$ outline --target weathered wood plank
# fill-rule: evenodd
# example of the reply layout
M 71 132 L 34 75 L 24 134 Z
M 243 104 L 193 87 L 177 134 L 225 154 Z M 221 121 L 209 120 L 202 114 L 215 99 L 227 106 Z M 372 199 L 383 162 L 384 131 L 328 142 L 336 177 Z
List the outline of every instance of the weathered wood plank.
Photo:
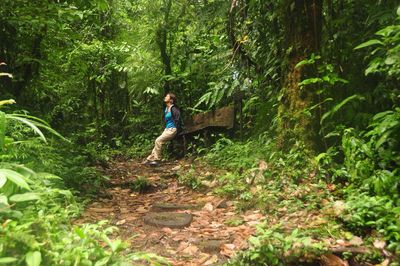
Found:
M 193 116 L 191 119 L 185 120 L 185 129 L 184 134 L 192 133 L 205 128 L 210 127 L 223 127 L 229 129 L 233 128 L 234 124 L 234 106 L 228 106 L 222 108 L 199 114 Z

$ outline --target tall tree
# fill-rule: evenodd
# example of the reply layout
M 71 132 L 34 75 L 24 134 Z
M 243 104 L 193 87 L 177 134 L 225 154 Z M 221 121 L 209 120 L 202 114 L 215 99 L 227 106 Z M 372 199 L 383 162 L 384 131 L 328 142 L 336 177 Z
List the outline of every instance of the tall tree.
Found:
M 168 37 L 170 25 L 170 16 L 172 5 L 172 0 L 164 0 L 162 9 L 164 13 L 163 20 L 161 21 L 156 33 L 157 34 L 156 39 L 158 46 L 159 46 L 161 59 L 164 66 L 164 75 L 171 75 L 172 73 L 171 62 L 171 58 L 168 52 Z M 170 89 L 170 83 L 167 79 L 164 84 L 164 93 L 167 93 Z
M 283 7 L 285 26 L 285 38 L 287 46 L 286 58 L 285 62 L 286 66 L 283 83 L 282 96 L 278 112 L 279 116 L 278 133 L 279 133 L 278 144 L 282 147 L 286 145 L 289 139 L 295 139 L 300 140 L 312 148 L 316 148 L 316 134 L 317 130 L 311 114 L 305 110 L 313 104 L 314 93 L 310 88 L 304 89 L 300 88 L 299 83 L 311 71 L 305 67 L 296 68 L 296 65 L 313 53 L 317 53 L 320 47 L 322 24 L 322 0 L 284 0 Z

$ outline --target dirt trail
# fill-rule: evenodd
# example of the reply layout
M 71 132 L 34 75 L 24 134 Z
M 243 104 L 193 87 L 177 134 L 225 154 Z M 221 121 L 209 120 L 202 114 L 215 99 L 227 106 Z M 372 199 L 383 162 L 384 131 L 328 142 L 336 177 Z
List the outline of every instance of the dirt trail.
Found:
M 190 164 L 184 161 L 178 161 L 163 164 L 156 168 L 143 165 L 138 161 L 130 161 L 114 162 L 103 172 L 111 178 L 107 187 L 102 191 L 97 199 L 88 206 L 79 222 L 92 222 L 106 219 L 120 228 L 120 237 L 130 242 L 132 251 L 143 251 L 155 253 L 164 257 L 173 265 L 216 265 L 224 262 L 240 250 L 247 248 L 247 240 L 255 231 L 255 225 L 262 221 L 263 217 L 258 211 L 249 211 L 243 214 L 237 214 L 230 202 L 212 195 L 211 191 L 198 192 L 177 184 L 177 172 L 185 172 L 190 168 Z M 174 228 L 148 225 L 144 221 L 144 217 L 148 217 L 149 213 L 160 213 L 173 213 L 167 219 L 178 215 L 174 213 L 187 213 L 193 217 L 192 222 L 186 228 Z M 146 178 L 150 184 L 146 186 Z M 161 208 L 154 208 L 161 204 Z

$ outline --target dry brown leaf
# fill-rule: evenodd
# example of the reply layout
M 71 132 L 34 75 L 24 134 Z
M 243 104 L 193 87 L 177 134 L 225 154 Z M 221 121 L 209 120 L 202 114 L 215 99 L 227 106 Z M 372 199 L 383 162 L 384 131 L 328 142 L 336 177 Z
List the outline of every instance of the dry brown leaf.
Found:
M 144 207 L 142 206 L 138 208 L 137 207 L 136 212 L 141 213 L 146 213 L 147 211 L 148 210 Z
M 196 261 L 196 265 L 202 265 L 209 259 L 211 255 L 206 253 L 201 253 L 196 257 L 198 257 L 200 258 Z
M 173 230 L 171 228 L 165 227 L 161 229 L 164 233 L 168 234 L 172 234 L 173 232 Z
M 348 246 L 349 244 L 349 243 L 342 239 L 338 239 L 337 241 L 336 239 L 336 243 L 341 246 Z
M 91 212 L 105 213 L 109 213 L 113 211 L 113 208 L 89 208 L 88 211 Z
M 378 239 L 373 242 L 374 247 L 378 249 L 382 249 L 385 248 L 386 244 L 387 243 L 383 240 L 378 240 Z
M 333 211 L 333 213 L 337 216 L 339 216 L 344 212 L 345 208 L 345 203 L 343 201 L 337 200 L 339 201 L 335 201 L 332 207 Z
M 203 264 L 205 265 L 211 265 L 217 262 L 218 262 L 218 256 L 216 255 L 214 255 Z
M 243 215 L 243 219 L 247 222 L 250 221 L 261 220 L 264 216 L 262 214 L 258 213 L 253 213 L 255 214 L 247 215 Z
M 237 247 L 233 244 L 222 244 L 221 246 L 221 250 L 220 252 L 221 254 L 226 256 L 229 257 L 233 257 L 235 253 L 235 247 Z
M 186 248 L 181 251 L 184 253 L 192 256 L 194 255 L 199 251 L 198 247 L 192 244 L 192 245 L 187 246 Z
M 346 261 L 344 261 L 340 258 L 332 254 L 324 254 L 326 255 L 322 255 L 320 260 L 321 262 L 321 266 L 349 266 L 348 262 Z
M 263 160 L 260 160 L 259 163 L 259 168 L 258 166 L 259 170 L 263 171 L 267 169 L 268 167 L 267 163 Z
M 181 252 L 183 250 L 190 245 L 188 244 L 190 243 L 185 242 L 181 242 L 176 250 L 177 252 Z
M 364 243 L 362 239 L 361 238 L 357 236 L 353 236 L 351 240 L 349 242 L 350 245 L 355 246 L 360 246 Z
M 116 225 L 121 225 L 125 224 L 126 220 L 124 219 L 122 220 L 121 220 L 117 222 L 116 221 Z
M 259 222 L 261 221 L 250 221 L 246 223 L 250 226 L 255 226 L 261 223 Z
M 203 210 L 210 212 L 212 212 L 214 209 L 213 205 L 211 203 L 207 203 L 203 208 Z

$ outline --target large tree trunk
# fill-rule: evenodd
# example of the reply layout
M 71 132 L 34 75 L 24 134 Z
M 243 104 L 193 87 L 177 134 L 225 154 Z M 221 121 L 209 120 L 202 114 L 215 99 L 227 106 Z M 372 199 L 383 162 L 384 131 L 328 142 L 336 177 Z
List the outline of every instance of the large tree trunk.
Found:
M 297 63 L 309 57 L 313 53 L 318 53 L 320 45 L 321 36 L 322 14 L 322 0 L 286 0 L 284 7 L 284 15 L 287 50 L 286 66 L 284 74 L 282 97 L 278 113 L 279 118 L 278 131 L 278 145 L 281 147 L 290 147 L 294 141 L 300 140 L 312 149 L 316 149 L 316 134 L 318 131 L 312 111 L 309 112 L 308 108 L 312 105 L 315 94 L 312 88 L 300 88 L 299 83 L 305 78 L 307 74 L 311 74 L 310 70 L 305 67 L 295 68 Z

